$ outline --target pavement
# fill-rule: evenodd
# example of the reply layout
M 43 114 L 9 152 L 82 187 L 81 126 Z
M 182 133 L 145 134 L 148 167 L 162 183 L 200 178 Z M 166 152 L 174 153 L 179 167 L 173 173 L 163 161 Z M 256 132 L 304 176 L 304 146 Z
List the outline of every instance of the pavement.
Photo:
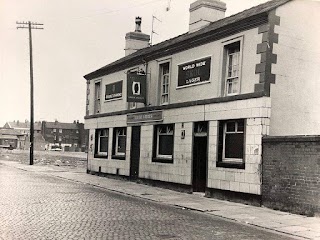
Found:
M 115 192 L 132 196 L 160 203 L 197 211 L 216 216 L 233 221 L 241 223 L 291 236 L 297 239 L 315 239 L 320 240 L 320 218 L 316 217 L 310 217 L 278 211 L 262 207 L 258 207 L 210 198 L 206 198 L 203 194 L 196 193 L 192 194 L 178 192 L 170 190 L 123 180 L 103 177 L 87 174 L 85 168 L 75 168 L 59 166 L 37 165 L 27 165 L 12 161 L 0 160 L 1 164 L 27 171 L 35 172 L 89 185 Z

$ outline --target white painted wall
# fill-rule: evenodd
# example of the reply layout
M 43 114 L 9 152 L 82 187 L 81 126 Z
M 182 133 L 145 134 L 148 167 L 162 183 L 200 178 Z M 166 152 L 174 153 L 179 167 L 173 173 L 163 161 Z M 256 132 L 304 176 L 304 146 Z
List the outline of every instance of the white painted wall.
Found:
M 197 47 L 159 59 L 152 61 L 148 63 L 147 86 L 147 94 L 148 104 L 154 106 L 159 105 L 159 96 L 160 92 L 159 85 L 159 63 L 167 60 L 171 60 L 169 103 L 176 103 L 203 99 L 207 99 L 221 96 L 222 82 L 222 68 L 223 46 L 225 41 L 239 37 L 243 37 L 243 48 L 241 76 L 241 93 L 250 93 L 254 92 L 254 84 L 259 83 L 259 75 L 255 73 L 255 65 L 260 62 L 260 55 L 256 53 L 256 47 L 261 41 L 262 35 L 257 33 L 259 29 L 255 28 L 243 32 L 239 34 Z M 101 79 L 101 113 L 106 113 L 123 110 L 127 109 L 126 96 L 126 72 L 137 67 L 145 69 L 145 66 L 140 65 L 101 77 L 90 81 L 89 110 L 89 115 L 93 114 L 94 108 L 94 81 Z M 211 57 L 211 72 L 210 81 L 206 83 L 177 89 L 178 81 L 178 65 L 184 63 L 193 61 L 205 57 Z M 104 100 L 105 90 L 105 85 L 115 82 L 123 80 L 123 95 L 122 99 L 107 101 Z
M 243 37 L 243 48 L 241 76 L 241 93 L 250 93 L 254 92 L 254 84 L 259 83 L 259 75 L 254 73 L 256 64 L 260 63 L 260 55 L 256 54 L 257 44 L 261 43 L 262 39 L 262 35 L 257 33 L 259 29 L 255 28 L 250 30 L 245 31 L 240 34 L 230 36 L 226 38 L 184 51 L 149 63 L 149 70 L 151 78 L 151 105 L 158 105 L 159 97 L 158 89 L 159 67 L 159 63 L 160 63 L 166 60 L 171 60 L 170 90 L 169 103 L 176 103 L 202 99 L 207 99 L 221 96 L 222 82 L 222 70 L 224 66 L 222 66 L 223 50 L 224 42 L 239 37 Z M 178 84 L 178 65 L 200 59 L 206 57 L 211 57 L 211 70 L 210 81 L 204 84 L 200 84 L 182 88 L 177 88 Z
M 320 135 L 320 41 L 320 29 L 319 25 L 320 19 L 320 1 L 300 1 L 296 0 L 284 5 L 280 7 L 276 10 L 276 15 L 280 16 L 280 26 L 276 26 L 275 32 L 279 34 L 279 43 L 274 45 L 274 53 L 278 55 L 277 64 L 273 64 L 272 69 L 272 73 L 276 74 L 276 83 L 271 85 L 271 91 L 272 105 L 270 135 L 276 135 L 280 136 L 289 135 Z
M 197 106 L 175 109 L 163 110 L 163 124 L 171 123 L 175 123 L 174 146 L 174 163 L 162 163 L 152 162 L 152 153 L 153 135 L 154 123 L 142 124 L 141 129 L 141 144 L 139 178 L 143 178 L 190 185 L 192 182 L 192 157 L 193 123 L 199 121 L 209 121 L 208 176 L 208 187 L 226 190 L 256 194 L 261 194 L 260 185 L 261 187 L 260 170 L 261 168 L 262 136 L 269 133 L 271 99 L 267 97 L 222 103 L 209 104 L 205 106 Z M 244 117 L 247 121 L 245 140 L 246 147 L 245 152 L 245 161 L 246 165 L 245 169 L 235 169 L 216 167 L 217 155 L 218 121 L 228 119 L 238 119 Z M 112 148 L 112 128 L 126 126 L 126 115 L 120 115 L 86 120 L 86 128 L 90 129 L 89 145 L 93 147 L 92 152 L 89 147 L 88 168 L 92 171 L 98 171 L 101 165 L 101 172 L 115 174 L 118 168 L 120 174 L 128 176 L 130 172 L 130 159 L 131 127 L 127 127 L 127 143 L 126 160 L 118 160 L 112 159 L 110 153 L 108 159 L 104 159 L 94 158 L 94 136 L 96 128 L 109 128 L 109 152 Z M 185 130 L 185 138 L 181 140 L 181 130 Z

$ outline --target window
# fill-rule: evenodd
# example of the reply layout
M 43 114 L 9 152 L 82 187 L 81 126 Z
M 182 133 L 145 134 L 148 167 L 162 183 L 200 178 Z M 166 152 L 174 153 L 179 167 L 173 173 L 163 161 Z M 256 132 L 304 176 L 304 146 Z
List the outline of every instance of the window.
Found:
M 58 141 L 61 142 L 62 141 L 62 137 L 60 136 L 59 135 Z
M 101 88 L 101 82 L 96 82 L 95 85 L 95 94 L 94 109 L 94 113 L 100 113 L 100 108 L 101 108 L 100 104 Z
M 244 168 L 244 150 L 245 122 L 243 118 L 239 120 L 235 120 L 221 121 L 219 123 L 219 141 L 218 162 L 218 166 L 227 167 L 233 167 Z
M 95 157 L 108 157 L 108 145 L 109 129 L 97 129 L 96 131 L 96 135 L 95 152 Z
M 236 41 L 238 42 L 235 42 L 225 46 L 226 61 L 225 78 L 225 95 L 235 95 L 240 93 L 240 70 L 241 66 L 240 45 L 240 41 Z
M 161 105 L 170 103 L 169 102 L 169 87 L 170 75 L 169 66 L 169 62 L 167 62 L 160 65 L 160 81 L 161 87 L 160 85 L 161 96 L 160 103 Z
M 58 136 L 54 136 L 54 140 L 56 141 L 57 137 Z
M 54 134 L 56 131 L 56 129 L 53 129 Z
M 59 129 L 59 133 L 62 133 L 62 129 Z
M 120 127 L 122 128 L 114 128 L 113 137 L 113 155 L 112 157 L 116 159 L 125 159 L 126 149 L 126 128 L 124 127 Z
M 165 125 L 159 125 L 155 126 L 154 135 L 154 146 L 153 161 L 156 162 L 162 162 L 173 163 L 173 158 L 174 138 L 174 125 L 172 124 L 167 124 Z

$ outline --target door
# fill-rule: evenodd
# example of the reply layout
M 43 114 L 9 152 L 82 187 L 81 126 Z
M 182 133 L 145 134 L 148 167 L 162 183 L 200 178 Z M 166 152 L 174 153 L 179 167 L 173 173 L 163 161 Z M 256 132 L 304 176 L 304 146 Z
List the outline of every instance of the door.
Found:
M 194 193 L 195 192 L 204 192 L 206 187 L 207 179 L 207 159 L 208 151 L 207 153 L 208 148 L 207 146 L 208 142 L 207 138 L 208 134 L 207 133 L 207 122 L 199 122 L 194 124 L 193 155 L 193 175 L 192 173 L 193 179 L 192 184 Z
M 139 176 L 139 170 L 140 152 L 140 142 L 141 130 L 141 126 L 134 126 L 132 127 L 131 144 L 131 148 L 130 153 L 131 151 L 130 160 L 130 179 L 132 179 L 133 180 L 138 178 Z

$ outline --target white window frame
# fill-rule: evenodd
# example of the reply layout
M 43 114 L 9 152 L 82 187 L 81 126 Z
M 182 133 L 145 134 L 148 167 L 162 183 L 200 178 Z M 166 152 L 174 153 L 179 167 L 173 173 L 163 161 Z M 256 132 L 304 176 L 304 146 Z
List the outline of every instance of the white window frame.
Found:
M 223 42 L 223 50 L 225 58 L 224 66 L 224 91 L 223 95 L 226 96 L 231 96 L 240 94 L 241 90 L 241 82 L 242 64 L 243 40 L 243 36 L 240 36 L 227 41 Z M 232 64 L 231 76 L 228 76 L 229 70 L 230 60 L 230 56 L 237 56 L 237 64 Z M 235 44 L 239 42 L 239 51 L 233 53 L 228 52 L 231 48 L 230 44 L 231 45 Z M 234 89 L 229 93 L 229 91 L 230 87 Z M 234 69 L 235 66 L 237 66 L 237 70 Z M 237 87 L 234 86 L 237 84 Z
M 244 143 L 242 147 L 244 148 L 245 144 L 245 120 L 244 123 L 243 129 L 242 131 L 238 130 L 238 126 L 239 120 L 232 120 L 224 122 L 223 129 L 223 147 L 222 158 L 222 162 L 228 162 L 239 163 L 243 163 L 244 158 L 228 158 L 224 157 L 226 156 L 225 147 L 226 149 L 226 135 L 229 134 L 235 134 L 242 133 L 243 135 L 243 143 Z M 235 124 L 235 130 L 233 131 L 228 131 L 227 128 L 227 124 L 234 122 Z
M 161 128 L 165 127 L 162 125 L 158 125 L 157 128 L 157 140 L 156 157 L 159 158 L 172 159 L 173 157 L 173 153 L 170 155 L 164 155 L 159 153 L 160 137 L 162 135 L 172 135 L 173 141 L 173 145 L 174 143 L 174 126 L 172 124 L 168 124 L 166 127 L 166 131 L 164 132 L 160 132 Z
M 118 151 L 119 147 L 119 138 L 120 136 L 125 137 L 126 140 L 126 128 L 122 127 L 124 128 L 117 128 L 115 129 L 116 133 L 115 148 L 115 155 L 120 156 L 125 156 L 126 154 L 126 150 L 125 148 L 125 152 L 120 152 Z
M 160 63 L 159 64 L 159 75 L 160 93 L 160 105 L 165 105 L 169 104 L 170 98 L 169 100 L 170 94 L 170 86 L 171 62 L 169 61 L 165 61 Z M 168 72 L 164 74 L 163 72 L 165 64 L 166 65 L 168 65 Z M 168 81 L 165 81 L 166 80 Z
M 105 129 L 98 129 L 97 133 L 98 135 L 97 139 L 98 143 L 97 144 L 97 149 L 96 154 L 99 155 L 104 156 L 108 156 L 109 148 L 109 129 L 107 128 Z M 101 152 L 101 138 L 107 138 L 107 152 Z M 101 133 L 105 133 L 105 135 L 101 135 Z

